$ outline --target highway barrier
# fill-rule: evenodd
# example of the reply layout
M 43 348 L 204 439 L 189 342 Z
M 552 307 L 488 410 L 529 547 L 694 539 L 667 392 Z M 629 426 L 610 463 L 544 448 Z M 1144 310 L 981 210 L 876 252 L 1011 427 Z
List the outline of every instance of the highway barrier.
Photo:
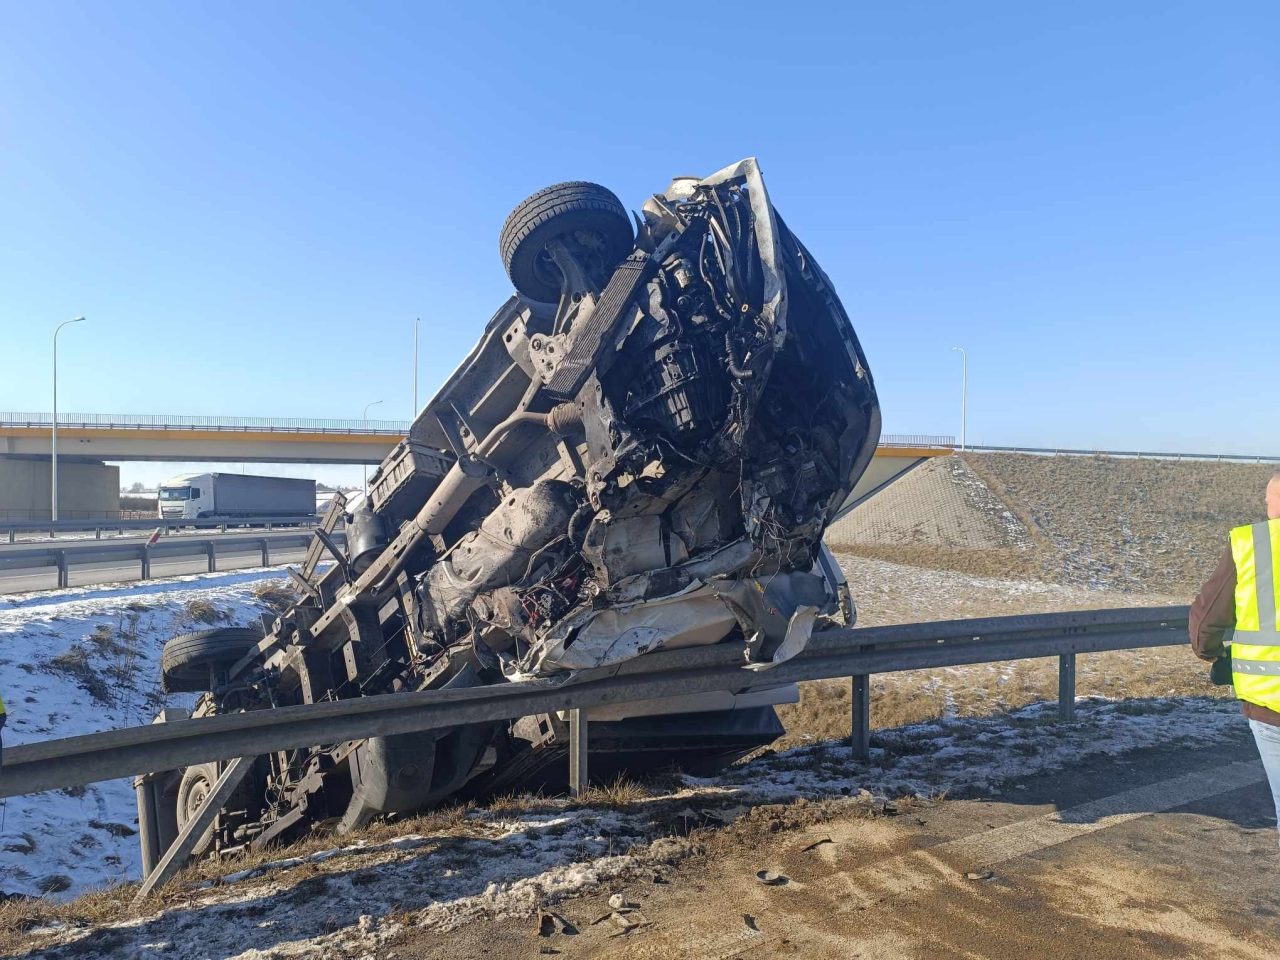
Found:
M 748 667 L 740 645 L 728 644 L 652 653 L 611 667 L 576 672 L 562 677 L 455 690 L 435 690 L 390 694 L 156 724 L 7 747 L 0 773 L 0 797 L 71 788 L 97 781 L 320 744 L 518 718 L 550 711 L 570 711 L 571 721 L 583 734 L 570 742 L 586 744 L 585 727 L 591 707 L 719 691 L 737 692 L 800 681 L 853 677 L 853 754 L 865 760 L 869 744 L 869 676 L 880 673 L 1051 656 L 1060 658 L 1059 715 L 1064 721 L 1074 718 L 1075 658 L 1082 653 L 1174 645 L 1186 642 L 1187 607 L 1131 608 L 830 630 L 814 634 L 806 648 L 791 659 L 763 670 Z M 586 778 L 585 755 L 579 757 L 582 783 Z
M 224 533 L 230 528 L 259 529 L 271 530 L 278 526 L 295 527 L 311 527 L 319 522 L 317 516 L 276 516 L 228 520 L 220 519 L 163 520 L 155 516 L 113 519 L 101 518 L 74 519 L 54 521 L 35 519 L 30 520 L 0 519 L 0 537 L 7 535 L 8 543 L 14 544 L 19 533 L 46 533 L 53 539 L 60 533 L 86 533 L 93 531 L 95 539 L 101 539 L 103 532 L 149 531 L 159 527 L 165 533 L 185 529 L 217 530 Z
M 219 554 L 260 553 L 261 566 L 270 566 L 272 550 L 305 548 L 312 542 L 310 532 L 283 534 L 277 532 L 269 536 L 174 537 L 150 542 L 106 542 L 95 540 L 71 541 L 59 546 L 36 546 L 0 550 L 0 571 L 57 569 L 57 586 L 68 587 L 72 567 L 86 564 L 136 561 L 139 565 L 139 579 L 150 579 L 152 564 L 157 561 L 169 561 L 186 557 L 205 557 L 208 572 L 217 572 Z M 335 532 L 334 541 L 343 542 L 344 535 Z

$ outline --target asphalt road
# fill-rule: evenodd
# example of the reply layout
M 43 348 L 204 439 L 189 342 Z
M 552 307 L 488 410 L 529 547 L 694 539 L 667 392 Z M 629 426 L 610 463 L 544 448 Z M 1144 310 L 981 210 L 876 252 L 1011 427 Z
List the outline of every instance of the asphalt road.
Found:
M 69 586 L 76 586 L 137 580 L 140 573 L 139 560 L 132 558 L 121 558 L 103 562 L 77 563 L 73 559 L 69 569 Z M 56 567 L 7 569 L 0 565 L 0 594 L 52 589 L 57 587 Z M 0 561 L 7 554 L 39 547 L 54 547 L 68 550 L 69 556 L 122 543 L 142 544 L 147 538 L 132 536 L 101 541 L 68 539 L 41 543 L 0 544 Z M 193 553 L 172 557 L 157 554 L 151 561 L 151 576 L 155 578 L 207 572 L 207 560 L 202 554 Z M 220 571 L 261 566 L 261 553 L 255 545 L 217 549 L 217 566 Z M 272 531 L 258 530 L 238 530 L 226 534 L 204 533 L 198 539 L 231 541 L 248 537 L 267 540 L 269 544 L 296 538 L 307 530 Z M 299 562 L 305 554 L 305 547 L 270 547 L 271 564 Z

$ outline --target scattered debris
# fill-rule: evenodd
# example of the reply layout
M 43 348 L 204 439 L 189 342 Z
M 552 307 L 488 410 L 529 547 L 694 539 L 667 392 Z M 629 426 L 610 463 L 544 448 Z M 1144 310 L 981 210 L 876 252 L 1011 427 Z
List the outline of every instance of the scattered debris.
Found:
M 826 844 L 835 843 L 830 836 L 824 836 L 813 841 L 801 848 L 801 852 L 808 852 L 822 845 Z
M 756 873 L 756 880 L 765 886 L 779 886 L 789 884 L 789 878 L 784 874 L 767 870 L 761 870 Z
M 572 936 L 578 933 L 577 927 L 561 914 L 551 911 L 544 911 L 539 914 L 537 933 L 542 937 L 549 937 L 558 934 Z
M 966 873 L 966 879 L 973 881 L 987 881 L 993 879 L 995 875 L 993 871 L 989 870 L 975 872 L 971 871 Z
M 615 911 L 609 916 L 620 929 L 609 936 L 613 937 L 621 936 L 641 927 L 649 926 L 651 922 L 637 911 Z

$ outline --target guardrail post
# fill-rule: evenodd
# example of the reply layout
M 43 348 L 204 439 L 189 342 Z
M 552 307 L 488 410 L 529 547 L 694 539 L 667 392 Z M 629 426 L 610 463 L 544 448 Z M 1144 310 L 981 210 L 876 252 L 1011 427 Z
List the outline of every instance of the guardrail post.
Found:
M 149 579 L 151 575 L 150 552 L 149 546 L 145 545 L 140 549 L 140 579 Z
M 870 720 L 870 698 L 869 675 L 862 674 L 852 676 L 851 702 L 852 718 L 851 745 L 853 758 L 856 762 L 865 763 L 869 758 Z
M 10 528 L 8 536 L 10 545 L 16 543 L 16 531 L 14 528 Z
M 95 528 L 95 540 L 100 540 L 101 538 L 102 528 L 99 526 Z
M 207 572 L 212 573 L 217 571 L 215 544 L 211 541 L 205 543 L 205 550 L 207 558 Z
M 157 805 L 153 786 L 155 774 L 143 774 L 133 780 L 136 795 L 142 865 L 142 873 L 144 877 L 154 871 L 163 852 L 160 848 L 157 818 Z
M 1076 685 L 1076 653 L 1071 653 L 1059 655 L 1058 714 L 1059 720 L 1064 722 L 1073 721 L 1076 715 L 1075 707 Z
M 579 708 L 569 710 L 570 744 L 569 767 L 569 778 L 570 796 L 580 797 L 587 787 L 589 775 L 588 768 L 588 721 L 583 710 Z
M 261 564 L 264 568 L 270 565 L 270 555 L 268 542 L 265 538 L 259 540 L 259 543 L 261 551 Z
M 57 569 L 57 586 L 61 588 L 69 586 L 69 575 L 67 555 L 65 550 L 60 550 L 56 552 Z

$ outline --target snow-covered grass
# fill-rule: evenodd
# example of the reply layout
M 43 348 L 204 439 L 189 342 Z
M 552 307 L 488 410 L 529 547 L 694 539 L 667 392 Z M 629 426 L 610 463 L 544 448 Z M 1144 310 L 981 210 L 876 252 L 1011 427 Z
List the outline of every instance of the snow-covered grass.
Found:
M 255 593 L 281 577 L 277 569 L 167 579 L 123 586 L 89 587 L 0 597 L 0 688 L 9 712 L 3 735 L 6 746 L 148 723 L 167 701 L 160 690 L 159 658 L 164 642 L 176 633 L 213 625 L 241 625 L 255 622 L 269 605 Z M 140 869 L 134 791 L 128 779 L 0 801 L 0 893 L 73 895 L 90 887 L 137 877 Z M 170 698 L 168 705 L 189 707 L 192 696 Z
M 524 916 L 549 903 L 619 881 L 663 871 L 697 850 L 686 838 L 691 826 L 730 822 L 759 804 L 811 800 L 857 803 L 906 795 L 980 794 L 1015 780 L 1146 747 L 1192 746 L 1245 735 L 1246 729 L 1235 704 L 1210 699 L 1115 701 L 1081 700 L 1077 723 L 1054 724 L 1052 705 L 1037 704 L 1000 717 L 951 719 L 877 733 L 870 764 L 853 763 L 848 747 L 830 742 L 758 757 L 714 778 L 685 778 L 676 786 L 618 808 L 546 800 L 512 808 L 467 810 L 444 835 L 412 833 L 378 843 L 360 841 L 231 873 L 215 886 L 167 892 L 165 906 L 95 926 L 78 923 L 73 905 L 23 918 L 45 924 L 17 938 L 19 904 L 0 908 L 0 934 L 10 924 L 9 948 L 48 950 L 35 956 L 64 956 L 56 944 L 83 955 L 269 958 L 273 957 L 365 955 L 409 926 L 446 931 L 478 916 Z

